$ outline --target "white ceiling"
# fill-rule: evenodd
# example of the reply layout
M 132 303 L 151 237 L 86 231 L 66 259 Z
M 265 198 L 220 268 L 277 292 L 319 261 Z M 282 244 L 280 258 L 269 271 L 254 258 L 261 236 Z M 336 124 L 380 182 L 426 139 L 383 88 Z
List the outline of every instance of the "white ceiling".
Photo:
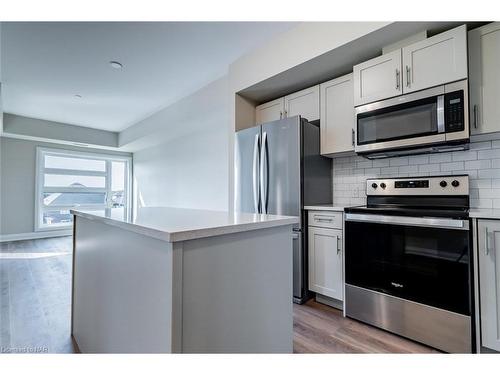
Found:
M 160 109 L 192 93 L 217 78 L 225 74 L 230 63 L 275 35 L 292 27 L 296 23 L 204 22 L 164 22 L 152 23 L 134 22 L 106 23 L 2 22 L 1 49 L 3 110 L 8 113 L 112 131 L 120 131 L 150 115 Z M 115 70 L 107 63 L 112 60 L 120 61 L 125 67 L 121 70 Z

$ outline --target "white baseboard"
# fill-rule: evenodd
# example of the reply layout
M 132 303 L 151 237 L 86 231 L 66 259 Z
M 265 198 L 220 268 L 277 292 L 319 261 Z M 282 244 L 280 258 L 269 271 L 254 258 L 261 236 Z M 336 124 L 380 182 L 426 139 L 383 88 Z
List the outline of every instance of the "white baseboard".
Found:
M 12 234 L 0 235 L 0 242 L 8 242 L 13 241 L 26 240 L 46 238 L 57 237 L 68 236 L 72 235 L 72 230 L 71 229 L 67 230 L 56 230 L 40 232 L 21 233 L 17 234 Z

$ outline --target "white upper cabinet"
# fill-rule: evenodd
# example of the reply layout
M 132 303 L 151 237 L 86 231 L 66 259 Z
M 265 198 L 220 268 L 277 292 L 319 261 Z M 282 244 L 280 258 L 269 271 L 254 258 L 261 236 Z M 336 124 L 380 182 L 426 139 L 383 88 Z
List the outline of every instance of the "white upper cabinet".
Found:
M 275 100 L 262 104 L 256 107 L 256 123 L 259 124 L 279 120 L 284 117 L 285 105 L 284 106 L 285 101 L 283 97 Z
M 353 74 L 349 74 L 324 83 L 320 85 L 321 111 L 320 123 L 321 141 L 321 154 L 324 155 L 348 152 L 354 150 L 354 134 L 355 116 L 353 98 Z
M 283 118 L 299 115 L 308 120 L 309 121 L 314 121 L 320 119 L 320 104 L 319 85 L 311 87 L 286 96 L 260 105 L 256 107 L 256 124 L 260 124 L 272 121 L 279 120 Z
M 481 345 L 500 352 L 500 248 L 500 220 L 478 220 L 478 245 L 480 301 L 481 333 Z
M 407 93 L 467 78 L 467 45 L 466 41 L 467 35 L 466 24 L 418 42 L 412 44 L 402 49 L 403 64 L 403 73 L 404 79 L 403 92 Z
M 357 65 L 353 66 L 354 82 L 354 105 L 356 106 L 400 95 L 402 91 L 401 52 L 400 48 L 398 50 L 388 53 Z
M 470 115 L 470 126 L 472 134 L 479 134 L 500 131 L 500 32 L 500 22 L 494 22 L 473 30 L 469 32 L 468 36 L 469 44 L 469 65 Z
M 466 25 L 463 25 L 415 43 L 354 66 L 354 104 L 357 106 L 440 85 L 468 78 L 467 77 L 467 36 Z
M 290 117 L 299 115 L 311 122 L 320 118 L 320 98 L 319 85 L 314 86 L 289 95 L 285 97 L 285 117 Z

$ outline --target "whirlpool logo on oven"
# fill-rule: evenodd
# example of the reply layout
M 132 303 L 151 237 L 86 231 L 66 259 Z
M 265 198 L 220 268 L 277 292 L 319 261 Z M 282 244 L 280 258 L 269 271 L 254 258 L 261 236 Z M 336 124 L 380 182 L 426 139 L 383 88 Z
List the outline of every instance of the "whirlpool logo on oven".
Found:
M 391 285 L 396 288 L 403 288 L 404 286 L 403 284 L 394 282 L 391 282 Z

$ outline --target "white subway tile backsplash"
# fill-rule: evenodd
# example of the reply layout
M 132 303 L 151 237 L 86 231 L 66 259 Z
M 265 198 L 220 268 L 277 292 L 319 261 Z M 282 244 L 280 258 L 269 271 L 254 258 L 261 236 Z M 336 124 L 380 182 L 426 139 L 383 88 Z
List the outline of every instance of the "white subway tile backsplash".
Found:
M 470 206 L 476 208 L 492 208 L 493 206 L 493 200 L 491 199 L 470 199 Z
M 479 191 L 479 198 L 492 198 L 500 199 L 500 189 L 478 189 Z
M 409 158 L 407 157 L 399 157 L 397 158 L 391 158 L 390 161 L 390 165 L 391 167 L 396 166 L 401 166 L 408 165 L 409 163 Z
M 452 153 L 452 157 L 453 161 L 459 161 L 472 160 L 476 160 L 477 158 L 477 151 L 471 150 L 467 151 L 457 151 Z
M 410 174 L 418 172 L 418 166 L 416 165 L 410 165 L 406 166 L 400 166 L 399 169 L 399 173 L 403 174 L 406 173 Z
M 469 175 L 470 181 L 471 207 L 480 208 L 500 208 L 500 140 L 471 142 L 470 150 L 405 157 L 396 157 L 371 161 L 359 156 L 353 156 L 334 158 L 332 163 L 333 173 L 333 201 L 335 205 L 361 205 L 366 204 L 366 179 L 376 177 L 393 177 L 426 176 L 449 174 L 453 175 L 464 174 Z
M 368 176 L 374 177 L 379 176 L 381 172 L 381 168 L 369 168 L 365 169 L 365 175 Z
M 500 169 L 488 169 L 484 170 L 480 170 L 479 173 L 479 178 L 500 178 Z
M 500 168 L 500 159 L 492 159 L 491 162 L 491 167 L 494 168 Z
M 399 168 L 397 167 L 384 167 L 386 168 L 381 168 L 381 172 L 383 176 L 386 176 L 390 174 L 397 174 L 399 172 Z
M 356 163 L 357 168 L 371 168 L 373 162 L 370 160 L 362 159 L 364 160 L 358 161 Z
M 477 160 L 469 161 L 465 161 L 464 166 L 465 169 L 487 169 L 491 168 L 491 160 L 487 159 L 482 159 L 484 160 Z
M 429 162 L 429 156 L 427 155 L 419 155 L 417 156 L 413 156 L 409 157 L 409 164 L 413 165 L 424 164 L 428 164 Z
M 490 141 L 484 141 L 482 142 L 478 142 L 470 143 L 470 150 L 475 150 L 490 149 L 492 146 L 492 142 Z
M 452 162 L 450 163 L 443 163 L 439 166 L 441 166 L 441 171 L 446 172 L 461 170 L 464 170 L 464 162 Z
M 474 180 L 470 180 L 470 188 L 484 189 L 488 189 L 493 187 L 492 184 L 492 180 L 490 179 L 472 179 Z M 500 187 L 500 183 L 499 186 L 497 187 Z
M 478 155 L 478 159 L 495 159 L 500 158 L 500 149 L 491 149 L 487 150 L 481 150 L 477 152 Z
M 373 160 L 373 167 L 386 167 L 390 166 L 390 160 L 388 159 L 380 159 L 378 160 Z
M 441 171 L 440 164 L 424 164 L 418 166 L 419 170 L 419 172 L 437 172 Z
M 429 163 L 436 163 L 451 162 L 452 160 L 452 154 L 450 153 L 444 153 L 442 154 L 433 154 L 429 156 Z

